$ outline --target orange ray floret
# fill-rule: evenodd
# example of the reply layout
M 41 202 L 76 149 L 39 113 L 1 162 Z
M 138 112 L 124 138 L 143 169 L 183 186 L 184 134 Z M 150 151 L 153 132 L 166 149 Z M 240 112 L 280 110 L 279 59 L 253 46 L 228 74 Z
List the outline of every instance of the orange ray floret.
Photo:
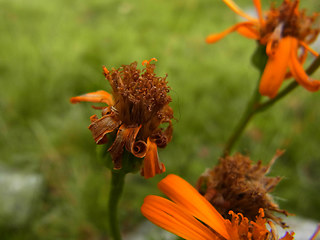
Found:
M 142 212 L 150 221 L 155 222 L 161 227 L 165 229 L 186 239 L 197 240 L 218 239 L 216 235 L 210 230 L 197 220 L 191 215 L 186 212 L 185 209 L 174 203 L 164 198 L 156 196 L 150 195 L 145 198 L 143 207 L 141 209 Z
M 146 197 L 141 208 L 142 214 L 152 222 L 157 225 L 187 240 L 264 240 L 268 239 L 273 240 L 279 240 L 272 238 L 272 233 L 267 230 L 263 209 L 261 209 L 256 221 L 250 221 L 241 214 L 237 214 L 230 212 L 232 216 L 231 221 L 223 218 L 208 201 L 204 198 L 187 182 L 176 175 L 171 174 L 159 182 L 158 186 L 172 201 L 166 199 L 161 197 L 151 195 Z M 281 238 L 283 240 L 291 240 L 293 233 Z
M 85 102 L 104 103 L 108 105 L 103 107 L 92 107 L 96 109 L 102 109 L 102 117 L 100 118 L 94 115 L 89 118 L 91 122 L 89 129 L 92 133 L 94 139 L 97 144 L 106 144 L 108 140 L 106 136 L 110 133 L 114 133 L 111 137 L 113 141 L 108 150 L 111 156 L 114 165 L 114 169 L 121 169 L 123 152 L 126 151 L 138 158 L 144 158 L 144 162 L 141 166 L 141 173 L 146 179 L 165 171 L 164 165 L 159 161 L 157 147 L 164 148 L 170 141 L 172 137 L 172 124 L 173 112 L 169 105 L 171 98 L 168 94 L 170 88 L 167 85 L 166 77 L 157 77 L 154 71 L 156 66 L 150 62 L 158 59 L 152 58 L 152 59 L 143 61 L 144 70 L 137 69 L 137 63 L 135 62 L 129 65 L 124 65 L 118 69 L 113 69 L 110 71 L 105 67 L 103 67 L 103 73 L 110 84 L 112 88 L 112 94 L 101 90 L 96 92 L 89 93 L 79 96 L 70 98 L 71 103 Z M 167 129 L 159 126 L 163 123 L 168 124 Z
M 84 94 L 83 95 L 75 97 L 72 97 L 70 100 L 71 103 L 87 102 L 100 103 L 105 103 L 108 105 L 113 105 L 113 102 L 112 95 L 105 91 L 101 90 L 98 91 Z
M 320 32 L 320 27 L 314 27 L 316 21 L 319 14 L 317 13 L 311 16 L 306 16 L 304 11 L 299 11 L 299 0 L 284 0 L 282 4 L 277 8 L 272 5 L 269 11 L 263 12 L 261 8 L 261 0 L 252 0 L 257 11 L 258 19 L 252 18 L 244 12 L 231 0 L 224 0 L 225 3 L 237 14 L 247 19 L 245 22 L 238 23 L 222 32 L 217 34 L 211 34 L 206 39 L 206 43 L 215 43 L 230 33 L 236 31 L 240 34 L 248 38 L 258 40 L 260 44 L 266 46 L 266 53 L 269 59 L 260 83 L 260 94 L 271 98 L 275 97 L 284 79 L 288 76 L 292 75 L 300 85 L 310 91 L 319 91 L 319 81 L 309 78 L 302 66 L 309 51 L 314 56 L 320 55 L 308 45 L 315 41 Z M 299 48 L 306 52 L 303 57 L 297 58 Z M 286 72 L 289 66 L 290 73 Z
M 291 53 L 291 49 L 293 44 L 294 39 L 290 37 L 282 38 L 279 42 L 276 42 L 277 46 L 275 50 L 273 50 L 270 54 L 262 76 L 260 82 L 259 90 L 262 95 L 272 98 L 276 96 L 279 89 L 284 79 L 286 74 Z
M 228 234 L 225 228 L 224 221 L 223 217 L 219 214 L 213 206 L 202 196 L 198 193 L 196 189 L 191 186 L 191 185 L 181 178 L 175 175 L 171 174 L 166 177 L 166 178 L 159 182 L 158 186 L 160 190 L 166 194 L 170 199 L 180 206 L 184 208 L 190 212 L 193 216 L 206 223 L 221 235 L 226 238 L 228 238 Z

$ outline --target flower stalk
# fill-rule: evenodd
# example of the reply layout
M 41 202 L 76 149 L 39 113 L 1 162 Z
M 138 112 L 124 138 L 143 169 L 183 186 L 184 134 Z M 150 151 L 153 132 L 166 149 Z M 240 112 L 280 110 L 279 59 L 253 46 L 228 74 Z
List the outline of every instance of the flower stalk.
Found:
M 109 194 L 108 207 L 108 224 L 109 228 L 110 236 L 113 240 L 122 240 L 119 226 L 118 213 L 118 209 L 119 201 L 121 197 L 123 191 L 126 173 L 125 173 L 121 171 L 112 170 L 111 183 Z
M 230 155 L 233 147 L 236 142 L 240 137 L 243 132 L 250 121 L 255 114 L 262 112 L 266 110 L 281 99 L 287 95 L 299 86 L 298 82 L 292 82 L 286 87 L 278 93 L 276 97 L 267 100 L 261 103 L 261 96 L 259 92 L 259 87 L 255 88 L 254 93 L 251 99 L 248 103 L 247 107 L 242 116 L 239 122 L 227 141 L 223 151 L 223 156 Z M 306 72 L 309 75 L 313 74 L 320 66 L 320 56 L 318 56 L 307 69 Z M 260 69 L 261 73 L 263 73 L 264 68 L 262 59 L 259 63 L 253 59 L 255 66 Z M 258 49 L 255 55 L 260 54 Z

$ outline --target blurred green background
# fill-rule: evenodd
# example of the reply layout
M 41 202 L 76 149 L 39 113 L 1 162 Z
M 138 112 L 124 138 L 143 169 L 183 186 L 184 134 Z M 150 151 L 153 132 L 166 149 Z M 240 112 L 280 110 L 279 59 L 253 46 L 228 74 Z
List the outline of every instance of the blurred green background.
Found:
M 96 146 L 87 127 L 90 123 L 89 116 L 99 112 L 90 108 L 90 104 L 71 105 L 68 98 L 84 93 L 104 89 L 111 90 L 102 74 L 102 66 L 114 67 L 154 57 L 158 58 L 157 71 L 161 76 L 167 73 L 173 101 L 171 105 L 175 112 L 174 133 L 173 139 L 166 149 L 160 151 L 160 158 L 165 163 L 167 172 L 147 181 L 139 175 L 128 175 L 124 195 L 120 205 L 121 226 L 124 233 L 132 232 L 144 219 L 140 212 L 140 207 L 145 196 L 149 194 L 159 194 L 156 185 L 168 172 L 178 174 L 193 184 L 205 169 L 217 163 L 224 144 L 244 109 L 258 78 L 258 71 L 251 66 L 250 58 L 257 44 L 234 33 L 215 45 L 206 45 L 204 41 L 207 34 L 221 31 L 239 21 L 238 17 L 220 1 L 208 0 L 125 0 L 57 0 L 53 1 L 37 0 L 0 0 L 0 97 L 0 229 L 1 239 L 107 239 L 106 224 L 109 173 L 95 158 Z M 262 160 L 265 164 L 272 158 L 277 149 L 286 149 L 286 153 L 275 163 L 270 176 L 280 175 L 284 177 L 274 193 L 275 198 L 282 208 L 300 216 L 320 220 L 320 179 L 320 153 L 319 149 L 320 133 L 320 95 L 299 88 L 271 109 L 254 118 L 236 147 L 241 152 L 250 155 L 253 160 Z M 320 4 L 319 0 L 307 0 L 300 4 L 319 12 Z M 238 4 L 247 10 L 253 7 L 250 0 L 238 0 Z M 313 76 L 320 79 L 320 71 Z M 271 1 L 263 1 L 267 7 Z

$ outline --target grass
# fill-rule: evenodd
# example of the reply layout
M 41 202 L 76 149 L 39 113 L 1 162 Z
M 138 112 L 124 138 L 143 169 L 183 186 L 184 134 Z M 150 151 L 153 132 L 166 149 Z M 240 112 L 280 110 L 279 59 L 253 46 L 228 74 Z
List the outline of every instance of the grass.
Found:
M 223 3 L 206 0 L 146 1 L 94 0 L 44 1 L 0 0 L 0 76 L 1 82 L 0 149 L 1 155 L 0 170 L 12 173 L 40 176 L 39 186 L 29 198 L 29 204 L 23 204 L 24 197 L 4 191 L 14 187 L 10 184 L 2 191 L 29 211 L 20 221 L 13 221 L 19 214 L 19 209 L 8 214 L 0 213 L 0 230 L 4 239 L 106 239 L 106 207 L 109 173 L 95 158 L 95 145 L 88 128 L 90 115 L 98 112 L 90 108 L 90 104 L 70 105 L 69 97 L 101 89 L 110 89 L 102 74 L 102 66 L 113 67 L 154 57 L 158 58 L 157 69 L 160 76 L 167 72 L 176 119 L 173 140 L 165 150 L 160 151 L 160 156 L 167 169 L 165 174 L 146 181 L 138 175 L 128 175 L 121 207 L 122 228 L 124 232 L 132 231 L 143 218 L 139 210 L 145 195 L 158 193 L 156 183 L 168 173 L 175 173 L 194 183 L 202 172 L 216 163 L 226 140 L 241 114 L 258 78 L 258 73 L 249 62 L 256 44 L 235 34 L 214 45 L 206 45 L 203 40 L 207 34 L 220 31 L 236 22 L 237 18 Z M 290 95 L 269 110 L 256 116 L 237 145 L 237 150 L 248 154 L 255 160 L 269 161 L 278 149 L 286 149 L 286 153 L 277 161 L 270 175 L 279 175 L 285 177 L 274 193 L 281 207 L 298 215 L 319 220 L 320 197 L 319 188 L 320 155 L 318 145 L 320 140 L 319 119 L 319 93 L 312 94 L 299 87 Z M 319 11 L 320 6 L 317 0 L 302 3 Z M 249 7 L 248 1 L 241 0 L 238 5 Z M 314 76 L 320 79 L 319 71 Z M 6 199 L 0 196 L 0 203 Z

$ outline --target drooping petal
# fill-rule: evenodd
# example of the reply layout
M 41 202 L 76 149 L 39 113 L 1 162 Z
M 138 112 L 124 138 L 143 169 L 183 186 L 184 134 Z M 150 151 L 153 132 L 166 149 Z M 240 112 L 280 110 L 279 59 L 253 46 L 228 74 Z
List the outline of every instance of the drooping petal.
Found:
M 293 47 L 291 53 L 289 64 L 290 70 L 293 76 L 299 84 L 308 90 L 314 92 L 314 91 L 318 91 L 320 88 L 320 80 L 315 80 L 308 76 L 304 69 L 303 68 L 302 64 L 299 62 L 297 54 L 298 48 L 298 40 L 293 41 Z
M 239 33 L 245 36 L 247 32 L 251 31 L 250 38 L 254 35 L 254 32 L 252 32 L 250 27 L 254 26 L 254 24 L 250 22 L 241 22 L 243 23 L 239 23 L 227 29 L 222 32 L 217 34 L 213 34 L 209 35 L 206 39 L 206 42 L 210 44 L 213 43 L 214 43 L 220 40 L 232 32 L 239 30 Z M 258 39 L 258 36 L 257 37 Z
M 190 212 L 196 218 L 210 226 L 214 230 L 226 239 L 230 239 L 227 230 L 224 219 L 212 205 L 201 195 L 187 182 L 181 178 L 175 175 L 171 174 L 158 183 L 158 186 L 160 190 L 181 207 Z
M 110 152 L 114 165 L 114 169 L 121 169 L 122 167 L 122 154 L 124 150 L 124 147 L 129 144 L 130 141 L 135 141 L 135 137 L 140 128 L 141 127 L 128 127 L 123 124 L 124 125 L 121 125 L 118 131 L 115 139 L 113 143 L 109 149 L 107 150 Z
M 106 115 L 102 117 L 99 119 L 97 119 L 96 115 L 94 115 L 90 118 L 92 122 L 88 127 L 92 134 L 94 139 L 97 144 L 103 144 L 102 140 L 106 134 L 111 132 L 113 131 L 120 126 L 121 122 L 121 121 L 117 119 L 112 115 Z
M 147 149 L 146 154 L 144 160 L 144 164 L 142 169 L 141 174 L 142 175 L 147 179 L 152 177 L 163 172 L 165 172 L 165 168 L 164 164 L 160 162 L 158 155 L 157 147 L 156 143 L 152 141 L 148 138 L 147 141 Z
M 245 26 L 240 26 L 236 31 L 241 35 L 250 39 L 258 40 L 260 36 L 259 33 L 259 32 L 255 27 L 254 29 L 254 25 L 250 26 L 251 25 L 243 25 Z
M 262 12 L 261 3 L 261 1 L 259 0 L 253 0 L 258 16 L 259 22 L 262 27 L 264 24 L 264 20 Z
M 142 214 L 152 222 L 157 225 L 164 229 L 188 240 L 218 240 L 219 238 L 208 228 L 203 224 L 197 220 L 187 211 L 183 208 L 176 204 L 164 198 L 156 196 L 150 195 L 145 198 L 141 210 Z
M 243 11 L 242 11 L 238 5 L 231 0 L 223 0 L 226 5 L 237 14 L 243 17 L 252 22 L 257 22 L 257 19 L 254 18 L 247 14 Z
M 275 97 L 285 77 L 286 72 L 289 62 L 290 55 L 292 47 L 292 41 L 295 39 L 291 37 L 286 37 L 277 41 L 277 45 L 272 51 L 268 51 L 270 55 L 262 76 L 260 82 L 259 90 L 261 95 L 267 96 L 271 98 Z
M 113 102 L 112 95 L 105 91 L 101 90 L 100 91 L 94 92 L 89 93 L 81 95 L 76 97 L 72 97 L 70 100 L 71 103 L 87 102 L 100 103 L 105 103 L 109 105 L 113 105 Z

